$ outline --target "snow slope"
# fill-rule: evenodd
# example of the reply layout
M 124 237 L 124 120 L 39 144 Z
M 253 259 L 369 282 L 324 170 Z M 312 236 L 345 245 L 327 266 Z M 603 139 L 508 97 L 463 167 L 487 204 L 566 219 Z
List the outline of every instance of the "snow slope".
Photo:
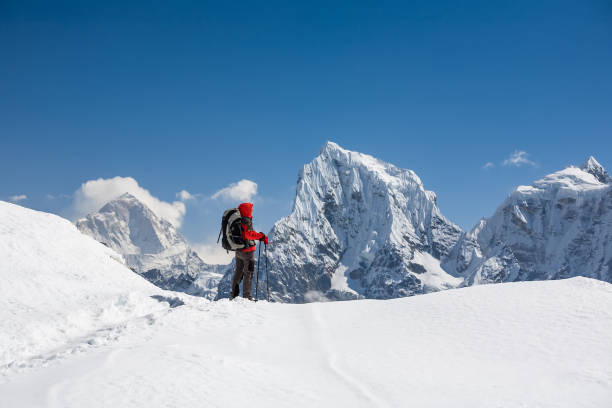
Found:
M 122 322 L 163 309 L 164 305 L 149 296 L 163 295 L 162 291 L 129 270 L 119 255 L 112 250 L 79 232 L 69 221 L 55 215 L 31 210 L 12 204 L 0 201 L 0 374 L 22 366 L 26 367 L 36 360 L 44 361 L 45 354 L 81 339 L 82 348 L 88 347 L 86 335 L 99 331 L 93 342 L 105 341 L 105 336 L 114 336 Z M 17 406 L 0 403 L 2 407 Z
M 269 257 L 271 268 L 270 283 L 273 299 L 285 302 L 305 302 L 317 299 L 394 298 L 457 287 L 462 281 L 446 273 L 440 266 L 440 259 L 448 254 L 462 231 L 443 216 L 437 206 L 435 193 L 425 190 L 420 178 L 411 170 L 402 169 L 368 155 L 347 150 L 328 141 L 315 159 L 300 170 L 292 213 L 276 222 L 270 233 Z M 219 297 L 228 297 L 231 281 L 231 272 L 224 277 L 219 286 Z
M 113 342 L 103 343 L 75 357 L 52 362 L 37 370 L 13 371 L 0 379 L 0 407 L 17 407 L 261 407 L 499 407 L 612 407 L 612 284 L 580 277 L 567 280 L 511 283 L 470 287 L 393 300 L 368 300 L 306 304 L 256 303 L 241 300 L 212 302 L 200 298 L 184 297 L 185 303 L 157 315 L 144 326 L 139 324 L 128 325 Z
M 223 274 L 218 273 L 219 266 L 205 264 L 172 224 L 158 216 L 143 203 L 130 194 L 126 193 L 105 205 L 97 212 L 90 214 L 76 222 L 77 228 L 82 232 L 105 244 L 122 255 L 130 268 L 161 288 L 184 292 L 213 299 L 217 292 L 217 285 Z
M 509 281 L 561 279 L 580 275 L 612 282 L 612 179 L 605 169 L 591 156 L 580 168 L 572 166 L 549 175 L 529 186 L 520 186 L 512 193 L 489 219 L 483 220 L 469 233 L 465 234 L 442 264 L 447 271 L 465 278 L 465 285 Z

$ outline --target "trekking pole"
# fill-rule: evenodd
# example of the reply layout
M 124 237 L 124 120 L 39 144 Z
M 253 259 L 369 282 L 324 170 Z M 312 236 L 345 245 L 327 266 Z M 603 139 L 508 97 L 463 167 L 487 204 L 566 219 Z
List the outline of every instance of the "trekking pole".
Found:
M 258 285 L 260 266 L 261 247 L 261 243 L 259 246 L 258 258 L 257 267 L 256 287 L 256 294 L 255 301 L 259 300 L 258 299 Z
M 266 277 L 267 295 L 267 299 L 268 303 L 270 301 L 269 286 L 269 276 L 268 263 L 267 248 L 267 244 L 265 247 L 265 252 L 266 270 Z

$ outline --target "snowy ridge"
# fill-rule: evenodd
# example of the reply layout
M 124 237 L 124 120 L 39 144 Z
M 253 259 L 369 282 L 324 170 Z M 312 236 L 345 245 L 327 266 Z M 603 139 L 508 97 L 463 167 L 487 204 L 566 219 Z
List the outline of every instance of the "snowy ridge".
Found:
M 153 213 L 147 206 L 130 194 L 126 193 L 117 199 L 108 203 L 97 212 L 77 221 L 76 225 L 80 231 L 103 243 L 123 255 L 130 268 L 161 288 L 180 291 L 213 299 L 221 276 L 217 271 L 217 266 L 205 264 L 172 224 Z
M 452 277 L 440 268 L 439 259 L 448 253 L 459 237 L 461 230 L 445 218 L 437 208 L 435 194 L 424 189 L 422 182 L 413 171 L 401 169 L 367 155 L 346 150 L 334 143 L 328 141 L 317 157 L 300 171 L 292 213 L 275 224 L 270 234 L 271 288 L 275 301 L 302 302 L 320 299 L 383 298 L 394 298 L 455 287 L 461 283 L 461 279 Z M 219 285 L 219 297 L 227 296 L 231 277 L 229 272 Z
M 612 282 L 612 178 L 592 156 L 580 167 L 570 167 L 549 175 L 529 186 L 520 186 L 508 197 L 491 218 L 483 221 L 469 234 L 465 234 L 444 263 L 445 269 L 465 278 L 465 285 L 523 280 L 544 280 L 565 278 L 579 275 Z
M 160 304 L 150 296 L 162 294 L 160 290 L 129 270 L 123 263 L 121 256 L 109 248 L 82 234 L 67 220 L 51 214 L 35 211 L 1 201 L 0 203 L 0 376 L 14 368 L 28 365 L 27 360 L 105 327 L 116 325 L 127 319 L 145 315 L 160 309 Z

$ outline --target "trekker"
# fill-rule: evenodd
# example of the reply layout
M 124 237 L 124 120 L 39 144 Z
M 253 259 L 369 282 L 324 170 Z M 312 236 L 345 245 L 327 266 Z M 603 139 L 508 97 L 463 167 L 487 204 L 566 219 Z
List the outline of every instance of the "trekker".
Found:
M 241 223 L 242 237 L 247 246 L 243 249 L 236 250 L 236 254 L 235 271 L 232 282 L 231 300 L 239 295 L 241 281 L 243 281 L 243 297 L 253 301 L 251 294 L 255 260 L 254 253 L 257 245 L 254 241 L 258 240 L 268 246 L 268 238 L 264 233 L 253 231 L 252 219 L 253 203 L 241 203 L 238 207 L 241 217 Z

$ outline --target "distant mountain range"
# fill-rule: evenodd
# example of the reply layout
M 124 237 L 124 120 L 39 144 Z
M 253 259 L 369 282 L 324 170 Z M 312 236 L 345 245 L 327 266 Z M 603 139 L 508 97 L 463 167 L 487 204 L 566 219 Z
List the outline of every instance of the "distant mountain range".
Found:
M 558 279 L 580 275 L 612 282 L 612 178 L 592 156 L 580 168 L 572 166 L 547 176 L 529 186 L 520 186 L 508 197 L 490 218 L 481 220 L 471 231 L 465 232 L 442 215 L 436 204 L 436 194 L 425 189 L 420 179 L 413 171 L 398 168 L 368 155 L 346 150 L 329 141 L 316 158 L 299 172 L 292 213 L 276 222 L 270 233 L 269 259 L 271 296 L 277 302 L 299 302 L 369 298 L 395 298 L 477 284 L 514 281 Z M 112 248 L 124 256 L 129 267 L 160 287 L 217 299 L 228 296 L 233 266 L 209 265 L 202 261 L 171 224 L 160 218 L 133 196 L 126 194 L 77 222 L 79 230 Z

